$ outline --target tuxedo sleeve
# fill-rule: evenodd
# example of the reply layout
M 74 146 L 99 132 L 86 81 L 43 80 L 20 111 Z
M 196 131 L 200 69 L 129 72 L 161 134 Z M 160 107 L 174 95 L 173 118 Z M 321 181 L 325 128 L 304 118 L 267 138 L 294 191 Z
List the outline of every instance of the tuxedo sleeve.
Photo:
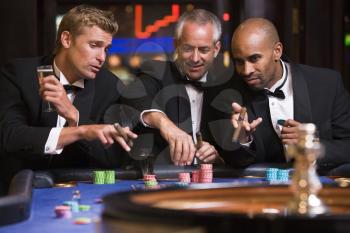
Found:
M 333 100 L 332 110 L 331 117 L 330 121 L 324 124 L 319 126 L 319 130 L 320 140 L 324 147 L 325 151 L 324 157 L 320 158 L 318 161 L 319 166 L 324 167 L 333 167 L 342 164 L 346 163 L 350 163 L 350 158 L 349 154 L 350 148 L 350 98 L 349 94 L 345 89 L 341 77 L 337 72 L 337 77 L 334 77 L 336 90 Z
M 240 167 L 238 168 L 246 167 L 256 162 L 256 152 L 251 148 L 254 148 L 254 140 L 249 147 L 245 146 L 235 142 L 232 142 L 232 138 L 234 131 L 231 120 L 232 114 L 232 103 L 234 102 L 242 104 L 242 97 L 240 92 L 233 88 L 237 85 L 231 81 L 223 86 L 219 86 L 212 90 L 215 96 L 211 101 L 207 109 L 213 114 L 204 113 L 204 117 L 207 119 L 209 132 L 208 134 L 211 138 L 210 140 L 217 149 L 220 155 L 224 160 L 225 162 L 233 167 Z
M 145 110 L 153 109 L 157 109 L 163 111 L 156 103 L 155 98 L 156 96 L 162 88 L 161 82 L 157 76 L 157 71 L 152 63 L 145 63 L 140 69 L 137 73 L 136 79 L 130 85 L 126 87 L 126 91 L 124 92 L 123 101 L 130 106 L 131 106 L 138 110 L 140 113 Z
M 7 152 L 23 152 L 28 155 L 33 154 L 43 154 L 44 150 L 44 146 L 51 129 L 50 127 L 35 127 L 36 120 L 31 117 L 34 111 L 39 110 L 39 106 L 35 104 L 33 100 L 40 102 L 38 91 L 37 83 L 33 83 L 37 79 L 34 79 L 29 75 L 36 75 L 30 71 L 24 72 L 13 64 L 10 63 L 1 68 L 0 73 L 0 130 L 1 148 Z M 26 98 L 29 91 L 31 94 L 30 99 Z

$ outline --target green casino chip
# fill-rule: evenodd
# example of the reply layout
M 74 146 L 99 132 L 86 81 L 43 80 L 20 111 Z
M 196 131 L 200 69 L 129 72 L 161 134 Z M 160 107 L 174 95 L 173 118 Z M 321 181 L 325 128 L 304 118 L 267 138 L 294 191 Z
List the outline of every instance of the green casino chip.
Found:
M 96 184 L 104 184 L 105 180 L 105 172 L 103 171 L 93 171 L 93 183 Z
M 105 171 L 105 179 L 104 183 L 107 184 L 114 184 L 115 182 L 115 171 L 111 170 L 107 170 L 109 171 Z

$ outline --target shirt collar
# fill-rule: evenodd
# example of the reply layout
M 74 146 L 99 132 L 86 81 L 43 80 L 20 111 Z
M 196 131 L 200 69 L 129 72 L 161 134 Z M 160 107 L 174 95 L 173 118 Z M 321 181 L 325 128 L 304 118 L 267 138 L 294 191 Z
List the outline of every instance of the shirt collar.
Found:
M 287 70 L 286 65 L 281 59 L 280 61 L 283 69 L 282 74 L 282 78 L 277 81 L 271 88 L 265 88 L 268 90 L 272 92 L 274 92 L 276 89 L 277 88 L 282 84 L 287 77 Z M 282 86 L 281 90 L 283 90 L 286 85 L 286 83 Z
M 84 79 L 81 79 L 71 84 L 68 81 L 62 72 L 60 71 L 55 62 L 55 59 L 53 63 L 54 71 L 55 75 L 59 78 L 61 84 L 64 85 L 71 85 L 76 86 L 82 88 L 84 88 Z

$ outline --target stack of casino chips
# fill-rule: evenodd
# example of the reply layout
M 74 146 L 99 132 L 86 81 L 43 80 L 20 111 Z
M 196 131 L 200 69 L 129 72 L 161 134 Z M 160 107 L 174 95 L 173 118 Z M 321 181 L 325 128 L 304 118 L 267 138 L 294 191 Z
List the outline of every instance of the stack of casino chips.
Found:
M 200 175 L 199 182 L 202 183 L 212 183 L 213 177 L 213 175 L 212 164 L 201 164 L 200 167 Z
M 285 169 L 269 168 L 266 171 L 266 180 L 272 183 L 285 183 L 289 181 L 289 170 Z
M 57 218 L 70 218 L 72 217 L 72 213 L 71 208 L 72 207 L 64 205 L 60 205 L 55 207 L 55 214 Z
M 276 168 L 268 168 L 266 171 L 266 180 L 270 182 L 278 181 L 277 180 L 277 175 L 278 169 Z
M 158 183 L 156 179 L 156 175 L 152 174 L 146 174 L 143 176 L 144 184 L 145 182 L 145 187 L 149 188 L 153 188 L 158 186 Z
M 62 204 L 65 206 L 71 207 L 70 208 L 73 213 L 75 213 L 79 212 L 79 206 L 78 202 L 74 201 L 66 201 Z
M 278 182 L 280 182 L 285 183 L 289 181 L 289 170 L 283 169 L 278 169 L 277 174 L 277 178 Z
M 179 182 L 182 183 L 191 183 L 190 173 L 186 172 L 180 172 L 178 175 Z
M 194 183 L 199 183 L 200 181 L 200 170 L 195 170 L 191 172 L 191 182 Z
M 105 184 L 114 184 L 115 182 L 115 171 L 113 170 L 107 170 L 109 171 L 105 171 L 104 185 Z
M 93 171 L 93 183 L 96 184 L 104 184 L 105 179 L 105 175 L 104 171 Z
M 93 183 L 96 184 L 114 184 L 115 182 L 115 171 L 111 170 L 106 170 L 108 171 L 93 171 Z

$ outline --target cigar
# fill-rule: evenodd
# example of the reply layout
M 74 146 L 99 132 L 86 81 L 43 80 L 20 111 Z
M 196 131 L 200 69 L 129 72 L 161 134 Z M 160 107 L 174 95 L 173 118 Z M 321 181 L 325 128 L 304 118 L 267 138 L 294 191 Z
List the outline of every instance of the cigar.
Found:
M 196 134 L 196 142 L 197 140 L 196 146 L 197 150 L 201 147 L 203 143 L 203 139 L 201 133 L 199 132 L 197 133 Z
M 124 131 L 124 130 L 120 125 L 119 123 L 114 123 L 113 125 L 116 130 L 120 135 L 126 142 L 128 145 L 128 146 L 132 147 L 133 146 L 133 142 L 127 135 Z
M 235 130 L 233 134 L 232 140 L 233 142 L 237 142 L 240 134 L 241 132 L 242 126 L 246 112 L 247 112 L 247 109 L 244 107 L 243 107 L 240 112 L 238 119 L 238 126 Z

